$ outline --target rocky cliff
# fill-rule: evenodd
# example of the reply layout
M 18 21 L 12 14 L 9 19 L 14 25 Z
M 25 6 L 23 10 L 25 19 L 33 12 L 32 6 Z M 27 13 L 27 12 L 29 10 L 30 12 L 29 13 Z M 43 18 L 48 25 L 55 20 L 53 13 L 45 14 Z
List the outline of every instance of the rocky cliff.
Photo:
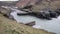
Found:
M 43 0 L 41 1 L 37 4 L 32 7 L 32 10 L 35 11 L 46 10 L 53 10 L 60 9 L 60 0 Z

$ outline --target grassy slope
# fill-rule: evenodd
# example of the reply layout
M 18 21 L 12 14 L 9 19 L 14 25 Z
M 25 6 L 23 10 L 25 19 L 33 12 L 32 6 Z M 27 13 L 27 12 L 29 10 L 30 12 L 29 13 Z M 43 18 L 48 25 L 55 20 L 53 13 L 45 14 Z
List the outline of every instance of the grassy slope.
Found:
M 40 29 L 40 30 L 33 28 L 30 27 L 25 25 L 16 23 L 16 21 L 10 20 L 6 18 L 0 14 L 0 34 L 53 34 L 55 33 L 48 32 Z

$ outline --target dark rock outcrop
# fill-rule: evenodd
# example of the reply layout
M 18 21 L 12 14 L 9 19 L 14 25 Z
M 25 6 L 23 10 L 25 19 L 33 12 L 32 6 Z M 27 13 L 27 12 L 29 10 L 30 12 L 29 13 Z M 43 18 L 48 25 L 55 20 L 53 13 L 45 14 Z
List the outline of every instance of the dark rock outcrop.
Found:
M 24 24 L 30 26 L 34 26 L 35 25 L 35 21 L 33 21 L 29 23 Z
M 60 15 L 54 11 L 49 11 L 50 13 L 50 17 L 55 18 L 56 18 Z
M 60 14 L 60 9 L 58 9 L 54 11 L 57 13 Z
M 29 15 L 34 16 L 38 18 L 50 20 L 53 18 L 57 18 L 60 14 L 60 9 L 55 11 L 47 10 L 46 10 L 42 11 L 44 10 L 36 12 L 28 10 L 21 9 L 23 10 L 19 9 L 21 10 L 11 7 L 6 7 L 8 8 L 3 8 L 0 12 L 4 14 L 4 15 L 10 17 L 8 18 L 13 18 L 9 16 L 11 16 L 10 13 L 16 11 L 14 12 L 19 12 L 16 14 L 21 16 L 25 15 Z
M 60 14 L 60 10 L 58 11 L 59 10 L 54 11 L 48 10 L 50 11 L 46 11 L 34 12 L 30 11 L 32 12 L 27 11 L 27 13 L 23 14 L 17 14 L 21 16 L 22 15 L 29 15 L 34 16 L 38 18 L 50 20 L 53 18 L 57 18 Z

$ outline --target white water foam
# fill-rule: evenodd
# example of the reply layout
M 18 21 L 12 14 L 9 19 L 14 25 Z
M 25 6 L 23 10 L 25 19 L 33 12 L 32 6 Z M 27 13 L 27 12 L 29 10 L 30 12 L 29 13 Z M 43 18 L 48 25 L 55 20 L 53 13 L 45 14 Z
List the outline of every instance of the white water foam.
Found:
M 12 12 L 11 15 L 13 15 L 14 19 L 18 22 L 21 22 L 25 24 L 26 23 L 28 23 L 32 21 L 36 21 L 36 25 L 32 26 L 32 27 L 40 29 L 42 29 L 46 30 L 50 32 L 54 32 L 58 34 L 60 34 L 60 15 L 58 18 L 54 18 L 51 20 L 45 20 L 41 19 L 31 16 L 25 15 L 27 16 L 19 16 L 18 17 L 17 12 Z

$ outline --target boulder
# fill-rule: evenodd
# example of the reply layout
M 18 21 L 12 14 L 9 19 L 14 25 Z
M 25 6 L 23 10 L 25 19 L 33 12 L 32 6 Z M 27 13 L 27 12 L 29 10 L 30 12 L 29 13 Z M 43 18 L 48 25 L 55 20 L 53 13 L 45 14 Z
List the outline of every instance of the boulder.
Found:
M 26 23 L 25 25 L 32 26 L 36 25 L 35 24 L 35 21 L 31 21 L 33 22 Z

